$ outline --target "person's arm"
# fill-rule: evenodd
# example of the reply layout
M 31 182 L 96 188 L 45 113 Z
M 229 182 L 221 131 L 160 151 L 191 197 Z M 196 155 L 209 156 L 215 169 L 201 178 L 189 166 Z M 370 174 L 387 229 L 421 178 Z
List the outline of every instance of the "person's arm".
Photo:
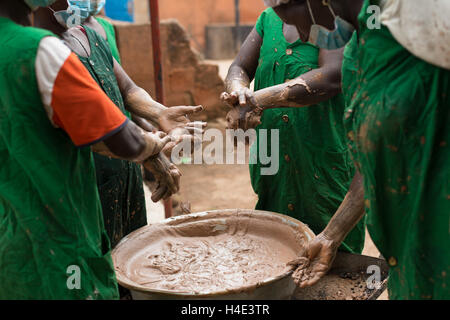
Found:
M 246 90 L 244 104 L 238 108 L 234 108 L 227 116 L 228 127 L 234 129 L 240 128 L 246 130 L 250 128 L 254 128 L 260 123 L 260 119 L 264 110 L 274 108 L 297 107 L 304 107 L 328 100 L 341 92 L 341 68 L 343 57 L 343 48 L 338 50 L 320 50 L 319 59 L 319 68 L 310 71 L 297 78 L 282 84 L 262 89 L 253 93 Z M 224 97 L 229 98 L 229 95 Z
M 341 92 L 341 69 L 342 65 L 344 48 L 336 50 L 329 50 L 321 49 L 319 55 L 319 68 L 310 71 L 297 78 L 276 86 L 269 87 L 255 92 L 252 97 L 251 101 L 253 105 L 263 110 L 272 108 L 283 107 L 303 107 L 329 100 Z
M 250 127 L 256 127 L 260 122 L 260 114 L 254 111 L 253 107 L 247 106 L 248 101 L 254 93 L 248 88 L 255 75 L 257 69 L 260 52 L 263 40 L 255 26 L 244 42 L 238 54 L 229 69 L 225 82 L 225 86 L 226 92 L 221 93 L 221 100 L 233 109 L 227 115 L 227 128 L 235 130 L 239 128 L 246 129 Z
M 257 69 L 261 46 L 262 46 L 262 38 L 254 27 L 242 45 L 238 54 L 229 69 L 225 82 L 225 87 L 226 91 L 222 95 L 223 101 L 233 107 L 238 104 L 242 106 L 246 105 L 247 95 L 251 94 L 249 86 L 255 75 Z
M 124 98 L 126 108 L 132 113 L 132 117 L 137 120 L 139 125 L 146 130 L 152 125 L 167 133 L 171 137 L 171 141 L 167 144 L 163 151 L 166 156 L 171 157 L 171 153 L 175 146 L 183 141 L 190 142 L 194 147 L 192 150 L 202 145 L 194 142 L 197 140 L 195 133 L 202 133 L 207 124 L 204 122 L 197 121 L 191 122 L 187 116 L 204 110 L 202 106 L 181 106 L 168 108 L 157 102 L 143 89 L 137 86 L 127 74 L 117 61 L 114 60 L 114 69 L 121 93 Z
M 177 127 L 192 127 L 196 125 L 205 126 L 205 123 L 190 122 L 186 115 L 199 112 L 203 110 L 202 106 L 191 107 L 185 106 L 168 108 L 153 100 L 151 96 L 144 90 L 136 85 L 117 61 L 113 57 L 114 71 L 117 82 L 127 110 L 131 112 L 132 118 L 137 121 L 138 125 L 146 131 L 147 124 L 143 120 L 147 121 L 152 125 L 169 134 Z M 89 41 L 85 33 L 78 28 L 70 28 L 64 35 L 65 42 L 73 51 L 82 56 L 86 56 L 85 47 L 89 52 Z M 97 31 L 102 28 L 95 19 L 90 18 L 90 26 L 94 25 Z M 72 36 L 85 43 L 84 48 Z M 175 141 L 179 137 L 173 137 Z M 188 128 L 185 133 L 189 134 Z
M 137 116 L 133 114 L 131 114 L 132 121 L 137 125 L 144 130 L 149 132 L 153 132 L 157 131 L 157 128 L 148 121 L 145 119 Z
M 137 162 L 143 162 L 147 159 L 156 155 L 170 142 L 171 138 L 162 132 L 147 132 L 138 127 L 133 121 L 128 121 L 125 126 L 116 133 L 99 141 L 91 146 L 94 152 L 101 153 L 104 155 L 120 159 Z
M 151 123 L 166 133 L 170 133 L 173 129 L 183 127 L 190 127 L 196 125 L 197 123 L 191 122 L 187 116 L 197 113 L 203 110 L 203 106 L 181 106 L 169 108 L 155 101 L 148 92 L 136 85 L 118 62 L 114 59 L 114 70 L 123 99 L 124 97 L 125 107 L 134 115 L 143 118 Z
M 317 283 L 328 271 L 331 267 L 339 247 L 349 233 L 356 225 L 365 214 L 363 180 L 363 178 L 358 171 L 354 177 L 348 192 L 337 211 L 324 230 L 311 241 L 307 245 L 304 251 L 300 254 L 299 258 L 289 263 L 292 266 L 296 269 L 293 275 L 294 281 L 298 286 L 303 287 L 311 286 Z
M 59 40 L 54 37 L 46 37 L 41 41 L 36 58 L 36 77 L 42 101 L 51 122 L 54 126 L 65 131 L 76 146 L 80 147 L 91 146 L 114 157 L 143 163 L 155 170 L 155 167 L 147 163 L 155 162 L 161 150 L 171 139 L 162 135 L 145 132 L 130 121 L 124 115 L 107 96 L 92 78 L 74 53 Z M 167 169 L 161 165 L 156 169 L 167 170 L 159 173 L 164 179 L 163 184 L 173 191 L 178 190 L 177 180 L 179 172 L 169 165 Z

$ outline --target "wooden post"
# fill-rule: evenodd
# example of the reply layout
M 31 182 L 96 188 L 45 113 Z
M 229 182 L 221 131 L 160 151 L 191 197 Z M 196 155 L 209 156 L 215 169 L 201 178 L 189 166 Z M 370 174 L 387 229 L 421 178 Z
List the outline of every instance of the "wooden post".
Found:
M 239 50 L 240 49 L 241 41 L 240 22 L 240 0 L 235 0 L 235 44 L 236 50 Z
M 163 66 L 161 50 L 160 26 L 159 11 L 159 7 L 158 0 L 149 0 L 150 20 L 151 24 L 152 46 L 153 52 L 154 72 L 156 95 L 156 100 L 161 104 L 165 105 L 164 97 Z M 170 198 L 164 201 L 165 218 L 170 218 L 173 214 L 172 204 L 172 200 Z

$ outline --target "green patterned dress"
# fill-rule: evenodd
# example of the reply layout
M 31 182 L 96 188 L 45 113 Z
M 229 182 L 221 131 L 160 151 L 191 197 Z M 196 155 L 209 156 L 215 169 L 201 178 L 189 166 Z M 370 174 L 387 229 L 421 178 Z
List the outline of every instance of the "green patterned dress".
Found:
M 317 235 L 324 229 L 345 197 L 355 172 L 350 153 L 347 146 L 342 118 L 344 113 L 344 102 L 342 94 L 329 100 L 306 108 L 278 108 L 264 111 L 261 125 L 256 129 L 278 129 L 280 138 L 279 171 L 274 175 L 262 175 L 261 170 L 265 165 L 258 163 L 250 166 L 252 186 L 258 197 L 257 209 L 278 212 L 291 216 L 307 224 Z M 261 89 L 284 83 L 318 67 L 319 48 L 311 44 L 303 42 L 300 39 L 293 43 L 287 43 L 283 33 L 283 22 L 270 7 L 261 14 L 255 28 L 263 39 L 258 66 L 255 77 L 255 90 Z M 365 226 L 362 220 L 345 240 L 341 249 L 359 254 L 364 247 Z M 258 152 L 258 140 L 252 145 L 252 153 Z M 268 138 L 269 146 L 267 150 L 271 150 L 269 133 Z
M 119 297 L 108 237 L 105 231 L 102 210 L 95 180 L 94 161 L 89 147 L 76 148 L 65 131 L 52 126 L 41 100 L 36 74 L 36 56 L 41 41 L 44 37 L 56 36 L 48 31 L 19 25 L 8 19 L 0 17 L 0 86 L 1 90 L 0 103 L 0 299 L 28 300 L 33 299 L 115 299 Z M 79 289 L 71 290 L 67 284 L 73 266 L 79 268 L 81 285 Z
M 125 236 L 131 232 L 147 224 L 145 198 L 141 168 L 137 164 L 127 161 L 109 158 L 98 154 L 94 154 L 98 188 L 102 205 L 105 223 L 105 227 L 110 238 L 112 247 L 113 247 Z M 89 58 L 78 56 L 81 61 L 89 71 L 91 75 L 114 103 L 126 114 L 124 104 L 114 72 L 113 59 L 109 45 L 104 39 L 93 30 L 84 26 L 90 45 L 91 53 Z
M 389 292 L 391 299 L 450 299 L 450 76 L 450 71 L 429 64 L 415 57 L 397 42 L 385 26 L 380 29 L 369 29 L 366 22 L 370 15 L 366 13 L 368 6 L 379 2 L 366 0 L 359 17 L 360 33 L 354 35 L 344 54 L 343 75 L 343 88 L 347 105 L 345 120 L 351 149 L 359 169 L 364 177 L 365 199 L 368 210 L 367 225 L 372 239 L 390 265 Z

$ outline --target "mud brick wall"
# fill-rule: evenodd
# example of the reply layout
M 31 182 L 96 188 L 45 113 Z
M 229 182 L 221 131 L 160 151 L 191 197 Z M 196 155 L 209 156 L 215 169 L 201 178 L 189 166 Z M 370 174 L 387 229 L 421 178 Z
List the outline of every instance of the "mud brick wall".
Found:
M 226 115 L 227 109 L 221 102 L 219 97 L 224 88 L 224 83 L 219 74 L 218 66 L 204 62 L 196 51 L 191 48 L 187 34 L 183 27 L 175 20 L 161 21 L 161 47 L 163 59 L 163 73 L 165 102 L 167 106 L 186 105 L 202 105 L 206 108 L 202 115 L 195 119 L 200 120 L 212 120 Z M 155 97 L 155 89 L 153 69 L 153 61 L 150 24 L 126 24 L 121 23 L 115 24 L 117 40 L 123 67 L 135 82 Z
M 206 44 L 205 31 L 205 26 L 217 23 L 234 24 L 235 20 L 235 1 L 231 0 L 161 0 L 159 3 L 160 15 L 161 19 L 177 18 L 180 23 L 187 30 L 190 37 L 191 43 L 195 48 L 203 52 Z M 266 8 L 262 0 L 240 0 L 240 12 L 241 24 L 255 24 L 259 16 Z M 136 23 L 149 23 L 149 17 L 148 0 L 134 0 L 134 15 Z

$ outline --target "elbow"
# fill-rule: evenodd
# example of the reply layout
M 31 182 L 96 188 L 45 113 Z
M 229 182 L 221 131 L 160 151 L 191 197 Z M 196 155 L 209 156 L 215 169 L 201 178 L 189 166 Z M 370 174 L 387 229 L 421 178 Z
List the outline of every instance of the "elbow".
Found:
M 226 76 L 226 81 L 231 81 L 237 79 L 249 77 L 245 67 L 240 63 L 239 59 L 238 59 L 233 62 L 228 71 L 227 78 Z

